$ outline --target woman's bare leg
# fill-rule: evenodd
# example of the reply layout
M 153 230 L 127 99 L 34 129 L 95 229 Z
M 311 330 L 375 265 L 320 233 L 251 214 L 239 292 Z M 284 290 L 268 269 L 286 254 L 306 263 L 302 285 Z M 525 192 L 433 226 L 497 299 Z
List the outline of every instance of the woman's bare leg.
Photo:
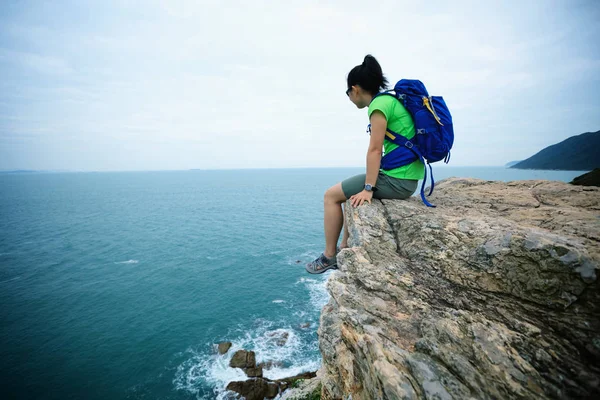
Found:
M 342 203 L 347 200 L 344 194 L 340 182 L 327 190 L 324 197 L 324 226 L 326 245 L 324 255 L 329 258 L 334 256 L 336 253 L 336 247 L 343 225 L 343 218 Z

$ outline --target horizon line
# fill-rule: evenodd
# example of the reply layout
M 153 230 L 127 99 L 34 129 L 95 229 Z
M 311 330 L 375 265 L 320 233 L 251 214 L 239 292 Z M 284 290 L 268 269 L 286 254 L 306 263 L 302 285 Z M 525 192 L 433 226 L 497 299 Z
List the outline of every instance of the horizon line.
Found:
M 364 166 L 342 166 L 334 167 L 328 166 L 330 167 L 259 167 L 237 168 L 197 168 L 175 169 L 149 169 L 95 170 L 78 170 L 56 169 L 0 169 L 0 173 L 83 173 L 136 172 L 170 172 L 193 171 L 228 171 L 251 170 L 279 170 L 302 169 L 349 169 L 364 168 Z M 463 168 L 467 167 L 471 168 L 482 167 L 501 167 L 510 168 L 505 165 L 457 165 L 449 166 L 440 164 L 434 167 L 452 168 L 457 167 Z

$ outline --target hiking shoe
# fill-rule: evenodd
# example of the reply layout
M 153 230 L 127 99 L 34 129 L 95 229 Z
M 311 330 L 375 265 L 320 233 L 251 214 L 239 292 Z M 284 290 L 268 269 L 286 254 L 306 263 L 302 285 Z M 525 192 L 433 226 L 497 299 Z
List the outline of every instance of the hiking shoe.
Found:
M 337 269 L 337 261 L 335 256 L 331 258 L 327 257 L 322 253 L 319 257 L 310 263 L 308 263 L 305 267 L 308 273 L 315 274 L 320 274 L 330 269 Z

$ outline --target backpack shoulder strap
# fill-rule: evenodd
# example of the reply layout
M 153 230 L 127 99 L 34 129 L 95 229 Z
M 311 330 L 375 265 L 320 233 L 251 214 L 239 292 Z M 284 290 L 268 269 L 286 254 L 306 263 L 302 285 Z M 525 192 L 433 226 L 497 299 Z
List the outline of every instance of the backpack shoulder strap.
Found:
M 388 90 L 379 93 L 375 95 L 371 101 L 371 103 L 378 97 L 384 95 L 388 95 L 393 97 L 397 99 L 398 99 L 398 96 L 396 94 L 392 93 L 394 91 L 392 90 Z

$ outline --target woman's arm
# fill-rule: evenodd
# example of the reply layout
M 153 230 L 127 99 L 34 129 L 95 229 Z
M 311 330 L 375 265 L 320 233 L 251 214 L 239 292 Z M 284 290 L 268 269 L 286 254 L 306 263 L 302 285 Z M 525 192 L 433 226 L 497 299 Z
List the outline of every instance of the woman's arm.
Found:
M 370 184 L 375 187 L 377 181 L 380 165 L 382 153 L 382 149 L 387 126 L 387 121 L 383 113 L 377 110 L 372 113 L 370 118 L 371 128 L 371 134 L 369 146 L 366 159 L 367 167 L 365 184 Z M 350 197 L 352 206 L 355 207 L 362 205 L 366 201 L 370 203 L 373 196 L 373 192 L 364 190 Z
M 387 127 L 387 121 L 383 113 L 377 110 L 375 110 L 371 115 L 370 119 L 371 127 L 371 133 L 369 146 L 366 159 L 367 163 L 366 168 L 366 184 L 376 185 L 378 175 L 380 167 L 383 144 Z

